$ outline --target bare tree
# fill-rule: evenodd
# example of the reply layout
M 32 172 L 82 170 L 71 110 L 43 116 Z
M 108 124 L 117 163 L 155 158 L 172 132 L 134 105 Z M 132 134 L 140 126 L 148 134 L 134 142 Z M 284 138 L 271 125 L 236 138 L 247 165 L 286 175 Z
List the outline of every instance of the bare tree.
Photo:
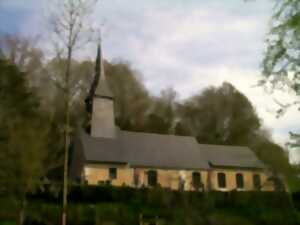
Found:
M 43 67 L 43 54 L 42 50 L 37 47 L 38 37 L 32 38 L 25 37 L 14 35 L 0 35 L 0 48 L 2 51 L 2 56 L 18 67 L 22 71 L 27 73 L 29 85 L 35 87 L 39 86 L 40 79 L 40 75 Z
M 64 114 L 65 120 L 64 129 L 64 174 L 63 197 L 63 202 L 62 225 L 66 225 L 67 213 L 67 202 L 68 180 L 68 168 L 70 137 L 72 130 L 70 124 L 70 107 L 72 103 L 72 97 L 70 93 L 71 86 L 70 82 L 73 54 L 76 49 L 84 46 L 87 42 L 91 40 L 91 28 L 88 20 L 93 11 L 93 9 L 97 2 L 97 0 L 66 0 L 62 1 L 53 1 L 54 10 L 51 13 L 50 19 L 52 31 L 52 37 L 57 58 L 63 60 L 65 64 L 64 73 L 64 80 L 60 87 L 62 88 L 64 95 L 64 99 L 65 109 Z

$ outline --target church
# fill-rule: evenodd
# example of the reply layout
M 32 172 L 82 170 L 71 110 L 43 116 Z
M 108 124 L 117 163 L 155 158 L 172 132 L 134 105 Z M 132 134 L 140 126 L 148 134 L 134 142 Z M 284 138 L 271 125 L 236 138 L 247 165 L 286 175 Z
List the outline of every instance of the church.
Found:
M 109 184 L 115 186 L 126 186 L 138 188 L 159 186 L 170 190 L 193 191 L 273 191 L 274 185 L 268 167 L 256 157 L 255 153 L 247 147 L 199 144 L 193 136 L 181 136 L 136 132 L 122 130 L 115 125 L 114 108 L 114 96 L 107 82 L 100 45 L 98 47 L 95 78 L 86 101 L 87 110 L 90 114 L 90 132 L 81 131 L 75 138 L 74 151 L 71 158 L 70 175 L 74 180 L 91 185 Z

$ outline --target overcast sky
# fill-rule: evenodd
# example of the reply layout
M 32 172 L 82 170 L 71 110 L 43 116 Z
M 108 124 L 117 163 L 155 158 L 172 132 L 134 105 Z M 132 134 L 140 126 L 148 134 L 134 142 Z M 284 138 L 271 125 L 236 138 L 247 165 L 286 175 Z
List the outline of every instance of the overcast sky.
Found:
M 280 119 L 276 119 L 274 112 L 277 108 L 274 98 L 283 101 L 290 100 L 292 97 L 285 93 L 278 93 L 271 96 L 262 89 L 253 87 L 260 78 L 260 66 L 265 46 L 264 41 L 272 11 L 272 0 L 266 0 L 229 0 L 223 1 L 215 0 L 100 0 L 96 8 L 91 23 L 94 27 L 102 26 L 103 38 L 103 49 L 105 56 L 108 60 L 122 59 L 130 62 L 133 68 L 139 71 L 146 86 L 152 94 L 158 95 L 163 88 L 173 87 L 179 94 L 179 99 L 183 99 L 202 90 L 209 85 L 219 85 L 226 81 L 230 82 L 250 99 L 266 127 L 272 130 L 274 140 L 283 145 L 288 139 L 288 131 L 299 131 L 300 119 L 300 113 L 295 109 L 291 110 Z M 49 46 L 45 29 L 46 18 L 49 1 L 45 0 L 0 0 L 0 33 L 16 33 L 27 36 L 42 35 L 42 46 Z M 78 57 L 95 57 L 96 51 L 96 46 L 90 46 L 76 53 Z M 292 161 L 300 159 L 300 155 L 292 151 L 291 156 Z

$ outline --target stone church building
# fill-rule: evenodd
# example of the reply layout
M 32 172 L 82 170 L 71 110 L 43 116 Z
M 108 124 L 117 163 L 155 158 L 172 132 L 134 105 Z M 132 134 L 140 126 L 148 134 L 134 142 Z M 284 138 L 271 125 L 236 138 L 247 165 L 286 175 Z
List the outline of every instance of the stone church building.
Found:
M 90 185 L 96 185 L 108 183 L 115 186 L 146 187 L 159 186 L 174 190 L 197 191 L 230 191 L 234 190 L 243 191 L 250 191 L 254 190 L 269 191 L 274 190 L 274 185 L 267 168 L 248 147 L 199 144 L 194 137 L 135 132 L 121 130 L 115 125 L 114 108 L 114 96 L 106 80 L 100 46 L 96 62 L 96 74 L 89 94 L 86 100 L 87 108 L 91 115 L 91 125 L 89 134 L 82 130 L 77 136 L 71 161 L 70 172 L 72 178 Z

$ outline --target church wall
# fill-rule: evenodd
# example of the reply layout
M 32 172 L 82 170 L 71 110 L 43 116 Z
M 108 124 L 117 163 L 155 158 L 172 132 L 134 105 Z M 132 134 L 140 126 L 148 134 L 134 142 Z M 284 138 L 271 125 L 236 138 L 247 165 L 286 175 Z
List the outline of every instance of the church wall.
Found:
M 179 186 L 180 176 L 184 178 L 185 182 L 185 190 L 194 190 L 192 183 L 192 172 L 199 172 L 201 175 L 201 181 L 203 182 L 205 191 L 207 188 L 207 171 L 195 170 L 172 170 L 164 169 L 142 168 L 132 168 L 127 165 L 105 164 L 90 164 L 84 166 L 84 176 L 86 181 L 91 185 L 96 185 L 100 183 L 105 183 L 106 181 L 110 181 L 112 185 L 119 186 L 125 185 L 135 187 L 136 185 L 134 182 L 134 174 L 137 173 L 139 174 L 139 181 L 136 187 L 148 186 L 148 178 L 147 174 L 149 170 L 153 170 L 157 171 L 157 181 L 160 186 L 164 188 L 169 188 L 173 190 L 178 190 Z M 110 180 L 109 176 L 109 168 L 117 168 L 117 179 Z
M 272 191 L 274 190 L 273 183 L 267 180 L 268 177 L 264 171 L 260 170 L 256 170 L 234 169 L 212 169 L 210 172 L 211 185 L 211 189 L 213 190 L 222 191 L 230 191 L 234 190 L 245 191 L 249 191 L 256 190 L 254 184 L 253 179 L 253 175 L 257 173 L 260 177 L 261 183 L 262 188 L 260 189 L 263 191 Z M 218 182 L 218 173 L 224 173 L 226 178 L 226 187 L 224 188 L 220 188 Z M 237 185 L 236 176 L 237 172 L 243 175 L 244 184 L 244 188 L 238 189 L 237 190 Z
M 99 98 L 95 97 L 93 101 L 93 109 L 91 125 L 91 136 L 94 137 L 106 137 L 111 138 L 115 137 L 116 127 L 115 129 L 114 114 L 114 105 L 113 100 L 104 98 Z
M 105 183 L 106 181 L 110 181 L 112 185 L 119 186 L 125 185 L 130 186 L 132 186 L 133 182 L 133 170 L 129 167 L 127 165 L 111 164 L 88 164 L 90 165 L 85 165 L 84 170 L 84 177 L 88 184 L 92 185 L 96 185 L 100 183 Z M 117 168 L 117 178 L 115 179 L 110 179 L 109 176 L 109 168 Z
M 267 181 L 267 175 L 262 171 L 235 169 L 213 169 L 209 171 L 205 170 L 186 170 L 164 169 L 142 168 L 133 168 L 128 165 L 110 164 L 89 164 L 84 167 L 85 178 L 89 185 L 95 185 L 109 181 L 112 185 L 119 186 L 125 185 L 127 186 L 136 187 L 149 186 L 148 181 L 148 171 L 153 170 L 157 171 L 157 181 L 158 185 L 164 188 L 168 188 L 174 190 L 178 190 L 180 179 L 184 179 L 185 181 L 184 190 L 189 191 L 195 190 L 192 184 L 192 172 L 199 172 L 201 175 L 201 182 L 203 183 L 204 191 L 210 190 L 223 191 L 230 191 L 234 190 L 245 191 L 250 191 L 255 190 L 253 179 L 253 174 L 259 174 L 262 186 L 261 191 L 274 191 L 273 183 Z M 218 173 L 224 173 L 226 178 L 226 188 L 220 188 L 218 182 Z M 237 190 L 236 177 L 237 172 L 243 175 L 244 187 Z M 117 168 L 117 179 L 109 179 L 109 168 Z M 138 183 L 135 183 L 135 175 L 138 174 Z
M 157 175 L 158 183 L 161 187 L 165 188 L 169 188 L 173 190 L 177 190 L 179 189 L 179 185 L 180 177 L 182 177 L 185 181 L 184 191 L 185 190 L 187 191 L 194 190 L 192 183 L 192 173 L 195 172 L 199 172 L 201 175 L 201 181 L 202 181 L 204 185 L 204 189 L 206 190 L 207 186 L 207 171 L 203 170 L 186 170 L 164 169 L 142 168 L 137 168 L 140 172 L 140 179 L 141 183 L 140 185 L 148 186 L 148 181 L 147 172 L 151 170 L 153 170 L 157 171 Z

